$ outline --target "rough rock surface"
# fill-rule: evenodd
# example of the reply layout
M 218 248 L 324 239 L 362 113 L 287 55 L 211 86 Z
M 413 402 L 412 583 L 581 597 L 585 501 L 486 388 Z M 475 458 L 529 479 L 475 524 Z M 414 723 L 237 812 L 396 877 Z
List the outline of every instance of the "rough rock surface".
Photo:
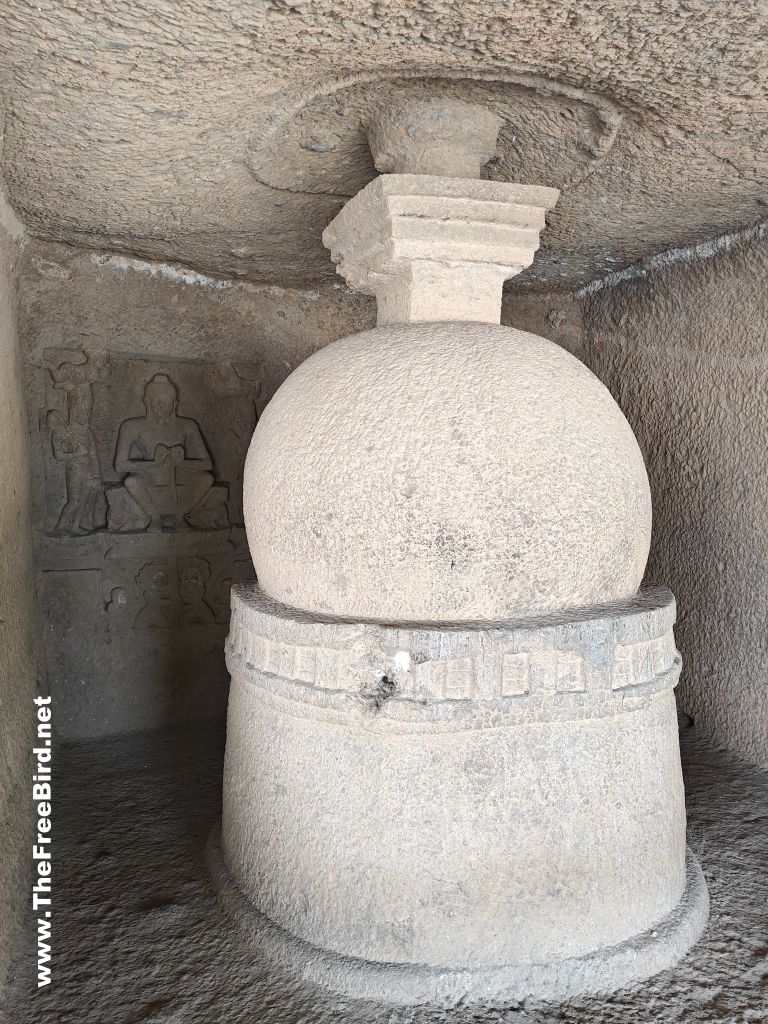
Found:
M 763 765 L 768 764 L 768 702 L 765 685 L 764 624 L 768 603 L 765 510 L 768 499 L 764 443 L 768 426 L 767 304 L 768 232 L 764 225 L 754 231 L 724 236 L 714 243 L 668 253 L 609 278 L 577 295 L 506 296 L 504 321 L 547 337 L 579 356 L 610 389 L 632 425 L 648 465 L 654 508 L 653 538 L 645 583 L 670 585 L 678 600 L 677 641 L 684 659 L 678 700 L 695 717 L 699 732 Z
M 35 991 L 32 921 L 17 955 L 8 1016 L 16 1024 L 209 1024 L 477 1024 L 647 1024 L 650 1019 L 659 1024 L 758 1024 L 768 1015 L 768 869 L 768 781 L 764 773 L 697 741 L 695 729 L 683 734 L 690 844 L 702 863 L 712 897 L 712 915 L 704 938 L 674 970 L 668 971 L 637 988 L 623 990 L 607 999 L 576 1000 L 564 1005 L 525 1005 L 493 1010 L 459 1007 L 448 1011 L 425 1007 L 400 1009 L 330 996 L 267 966 L 249 952 L 216 902 L 203 860 L 207 838 L 219 815 L 223 737 L 211 729 L 69 746 L 59 754 L 56 841 L 58 899 L 54 923 L 54 982 L 49 990 Z
M 681 669 L 672 631 L 675 609 L 669 590 L 648 591 L 626 606 L 564 622 L 562 618 L 490 628 L 409 628 L 323 621 L 274 604 L 254 585 L 234 587 L 227 664 L 231 674 L 221 838 L 227 869 L 214 872 L 230 906 L 236 886 L 253 901 L 236 903 L 231 912 L 263 950 L 264 927 L 253 908 L 286 931 L 272 945 L 308 978 L 350 995 L 402 1003 L 504 1002 L 535 994 L 541 998 L 614 990 L 676 962 L 699 937 L 707 917 L 707 895 L 695 860 L 685 863 L 685 810 L 673 689 Z
M 646 457 L 654 502 L 654 533 L 647 578 L 671 586 L 679 602 L 677 635 L 685 667 L 679 696 L 684 707 L 715 740 L 768 766 L 768 692 L 766 685 L 765 621 L 768 614 L 768 473 L 766 469 L 766 438 L 768 434 L 768 239 L 764 232 L 707 258 L 663 264 L 586 297 L 587 362 L 612 391 L 630 421 Z
M 32 565 L 32 541 L 29 525 L 30 497 L 27 473 L 28 448 L 24 422 L 24 414 L 16 314 L 18 258 L 22 233 L 0 190 L 0 439 L 3 473 L 3 499 L 0 505 L 0 995 L 21 911 L 21 880 L 29 873 L 28 839 L 31 820 L 27 790 L 35 711 L 32 701 L 37 689 L 37 622 L 34 605 L 34 575 Z
M 511 88 L 506 143 L 498 158 L 516 177 L 543 136 L 557 140 L 543 162 L 556 169 L 564 152 L 582 151 L 591 172 L 565 193 L 552 222 L 540 263 L 520 279 L 543 286 L 582 283 L 670 245 L 696 242 L 764 215 L 766 159 L 766 7 L 756 0 L 724 5 L 707 2 L 643 4 L 614 0 L 542 0 L 522 5 L 500 0 L 429 0 L 417 6 L 407 0 L 185 0 L 141 0 L 128 6 L 120 0 L 7 0 L 2 43 L 2 98 L 6 113 L 4 159 L 13 203 L 32 231 L 42 237 L 178 261 L 200 269 L 274 281 L 333 275 L 333 269 L 319 242 L 322 229 L 345 201 L 334 175 L 320 194 L 296 178 L 306 158 L 320 164 L 361 127 L 356 104 L 365 115 L 369 97 L 355 98 L 371 79 L 374 98 L 395 75 L 447 79 L 509 78 Z M 284 159 L 273 161 L 276 177 L 258 172 L 261 139 L 271 116 L 306 107 L 325 94 L 331 97 L 323 115 L 278 131 Z M 349 160 L 358 179 L 375 173 L 363 138 Z M 601 148 L 600 111 L 606 102 L 619 110 L 607 148 Z M 473 85 L 448 83 L 447 92 L 465 98 Z M 337 104 L 334 92 L 348 86 L 353 91 Z
M 502 120 L 486 106 L 447 101 L 433 100 L 390 109 L 370 125 L 368 136 L 369 147 L 376 169 L 382 174 L 388 173 L 430 175 L 434 174 L 452 177 L 479 178 L 485 164 L 495 155 L 497 139 Z

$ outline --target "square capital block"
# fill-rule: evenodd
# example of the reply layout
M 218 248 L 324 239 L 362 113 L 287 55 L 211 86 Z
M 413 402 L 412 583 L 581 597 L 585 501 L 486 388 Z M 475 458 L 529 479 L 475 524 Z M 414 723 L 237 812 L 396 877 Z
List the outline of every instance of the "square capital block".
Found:
M 379 324 L 437 321 L 467 321 L 499 324 L 503 282 L 532 264 L 547 211 L 553 208 L 559 196 L 558 190 L 545 187 L 410 174 L 392 174 L 380 176 L 348 202 L 322 235 L 341 274 L 353 288 L 377 296 Z

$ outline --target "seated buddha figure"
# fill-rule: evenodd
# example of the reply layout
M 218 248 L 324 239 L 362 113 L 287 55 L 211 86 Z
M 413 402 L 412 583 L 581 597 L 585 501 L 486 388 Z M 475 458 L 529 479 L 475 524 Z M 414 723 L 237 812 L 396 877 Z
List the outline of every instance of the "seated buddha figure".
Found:
M 197 423 L 192 419 L 177 415 L 178 389 L 166 374 L 157 374 L 146 384 L 144 392 L 145 416 L 132 418 L 123 422 L 119 430 L 114 461 L 115 470 L 124 476 L 122 486 L 108 491 L 110 528 L 120 530 L 141 530 L 182 529 L 189 526 L 213 527 L 226 524 L 226 488 L 215 486 L 210 456 Z

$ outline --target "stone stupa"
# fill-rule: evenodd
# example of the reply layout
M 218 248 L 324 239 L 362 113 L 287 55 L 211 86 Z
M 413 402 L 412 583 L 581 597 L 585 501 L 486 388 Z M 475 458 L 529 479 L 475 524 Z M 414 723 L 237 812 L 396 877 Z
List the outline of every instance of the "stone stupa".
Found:
M 667 590 L 639 591 L 651 539 L 651 501 L 644 463 L 631 429 L 608 391 L 578 360 L 550 341 L 499 325 L 503 282 L 531 264 L 556 189 L 479 180 L 481 166 L 493 155 L 499 122 L 487 110 L 449 102 L 423 102 L 377 119 L 369 132 L 374 161 L 383 174 L 350 200 L 323 236 L 350 285 L 377 297 L 378 327 L 324 347 L 297 369 L 280 388 L 257 425 L 246 466 L 244 509 L 258 585 L 234 588 L 228 662 L 231 674 L 222 836 L 212 855 L 221 895 L 257 945 L 310 979 L 352 995 L 404 1002 L 548 998 L 615 989 L 672 965 L 698 937 L 707 916 L 707 887 L 685 843 L 685 813 L 673 691 L 681 668 L 673 637 L 674 599 Z

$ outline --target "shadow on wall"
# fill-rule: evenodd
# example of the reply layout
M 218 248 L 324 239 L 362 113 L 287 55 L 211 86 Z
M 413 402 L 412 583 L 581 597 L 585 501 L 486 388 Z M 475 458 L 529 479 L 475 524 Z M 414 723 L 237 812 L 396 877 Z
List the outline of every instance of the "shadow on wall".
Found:
M 677 640 L 685 666 L 677 697 L 704 734 L 755 762 L 768 766 L 768 636 L 765 625 L 768 613 L 768 238 L 763 228 L 692 251 L 692 259 L 665 266 L 652 264 L 644 274 L 594 293 L 585 303 L 586 361 L 611 390 L 632 425 L 646 459 L 653 493 L 654 529 L 647 581 L 670 584 L 678 600 Z
M 63 739 L 151 729 L 172 723 L 225 716 L 228 679 L 222 650 L 228 627 L 230 586 L 252 575 L 242 516 L 242 472 L 248 447 L 262 404 L 262 375 L 255 364 L 201 362 L 49 348 L 35 372 L 37 420 L 33 444 L 36 542 L 41 605 L 46 613 L 45 656 L 51 691 L 58 706 L 57 725 Z

